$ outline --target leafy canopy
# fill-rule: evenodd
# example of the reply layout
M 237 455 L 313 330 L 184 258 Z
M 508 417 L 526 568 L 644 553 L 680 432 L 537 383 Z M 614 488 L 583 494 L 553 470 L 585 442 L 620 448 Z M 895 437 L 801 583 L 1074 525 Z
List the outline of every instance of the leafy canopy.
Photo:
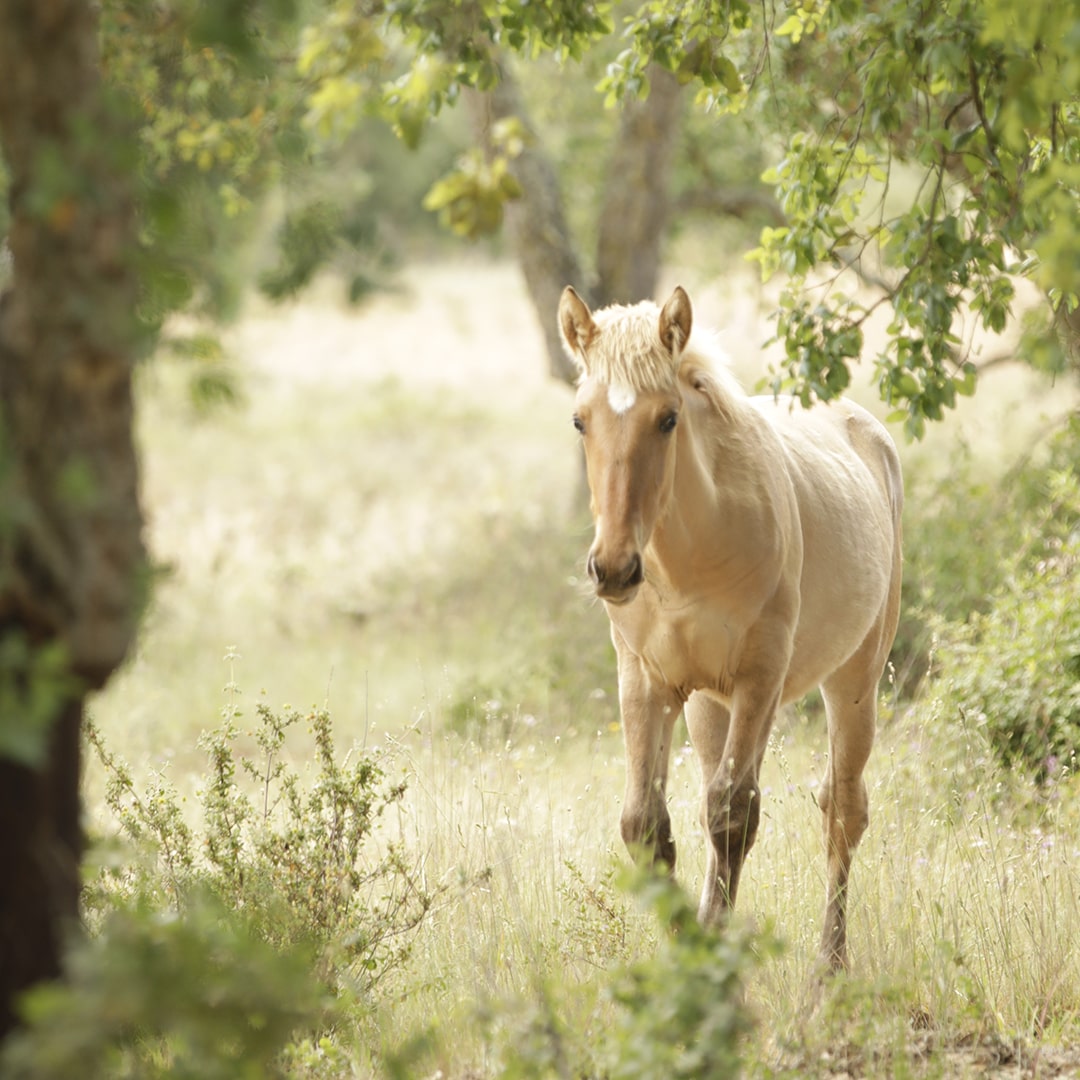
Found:
M 791 390 L 805 403 L 837 396 L 848 385 L 850 363 L 863 353 L 863 324 L 881 301 L 892 306 L 888 348 L 877 358 L 879 390 L 916 438 L 963 394 L 974 392 L 977 371 L 971 345 L 975 327 L 999 333 L 1016 304 L 1016 277 L 1027 277 L 1042 290 L 1059 334 L 1048 334 L 1045 318 L 1027 344 L 1029 360 L 1041 367 L 1060 371 L 1076 350 L 1067 322 L 1080 294 L 1080 9 L 1054 0 L 947 0 L 943 2 L 816 0 L 791 5 L 685 2 L 645 4 L 627 26 L 631 45 L 621 71 L 639 71 L 646 57 L 685 74 L 702 41 L 719 42 L 743 78 L 714 77 L 728 69 L 713 59 L 693 76 L 708 90 L 698 101 L 714 107 L 725 89 L 729 108 L 759 102 L 762 118 L 786 143 L 782 159 L 766 176 L 776 187 L 787 223 L 764 231 L 754 256 L 766 277 L 780 270 L 789 275 L 777 328 L 787 354 L 774 388 Z M 821 284 L 820 267 L 861 265 L 875 260 L 883 300 L 872 303 L 833 288 L 837 275 Z M 607 81 L 615 90 L 635 90 L 635 79 L 621 74 Z
M 999 333 L 1017 304 L 1016 279 L 1026 277 L 1041 289 L 1050 310 L 1025 345 L 1032 363 L 1056 371 L 1066 367 L 1076 344 L 1067 323 L 1080 291 L 1080 236 L 1077 229 L 1080 185 L 1080 10 L 1048 0 L 952 0 L 946 3 L 856 3 L 847 1 L 801 7 L 777 28 L 776 71 L 768 89 L 800 119 L 779 165 L 770 173 L 787 216 L 786 228 L 766 230 L 756 255 L 766 276 L 779 268 L 791 275 L 778 327 L 787 352 L 782 383 L 806 399 L 834 397 L 846 384 L 848 363 L 862 352 L 862 326 L 876 304 L 836 294 L 815 296 L 813 272 L 825 262 L 845 266 L 875 259 L 892 315 L 887 349 L 877 360 L 879 389 L 915 437 L 976 385 L 971 336 L 977 328 Z M 776 89 L 787 76 L 809 101 L 800 111 L 792 93 Z M 906 187 L 915 194 L 898 201 L 894 189 Z

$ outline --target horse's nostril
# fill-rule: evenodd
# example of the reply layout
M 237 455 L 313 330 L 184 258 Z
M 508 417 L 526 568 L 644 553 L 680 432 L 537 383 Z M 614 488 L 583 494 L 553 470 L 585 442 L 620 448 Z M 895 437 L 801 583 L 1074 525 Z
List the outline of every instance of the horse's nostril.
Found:
M 599 592 L 605 594 L 622 592 L 636 587 L 642 583 L 644 578 L 641 556 L 635 552 L 626 563 L 613 567 L 607 563 L 601 563 L 594 553 L 590 553 L 587 559 L 586 566 L 587 573 Z
M 589 577 L 595 584 L 599 585 L 603 582 L 605 575 L 597 562 L 594 554 L 590 553 L 588 556 L 586 569 Z

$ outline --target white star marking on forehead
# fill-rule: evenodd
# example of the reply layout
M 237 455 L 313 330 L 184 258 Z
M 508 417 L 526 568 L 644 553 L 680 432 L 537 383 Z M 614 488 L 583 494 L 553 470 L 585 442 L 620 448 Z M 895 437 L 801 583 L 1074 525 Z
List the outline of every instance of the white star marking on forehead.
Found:
M 612 383 L 608 388 L 608 401 L 611 408 L 616 414 L 622 414 L 629 410 L 636 402 L 636 392 L 631 388 L 618 383 Z

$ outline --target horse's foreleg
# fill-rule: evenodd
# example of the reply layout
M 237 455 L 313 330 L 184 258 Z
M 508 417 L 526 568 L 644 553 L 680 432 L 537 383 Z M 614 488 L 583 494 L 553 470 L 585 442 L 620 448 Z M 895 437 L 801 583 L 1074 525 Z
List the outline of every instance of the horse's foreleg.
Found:
M 744 860 L 755 841 L 760 817 L 759 772 L 779 694 L 779 690 L 736 694 L 730 711 L 718 702 L 696 695 L 687 706 L 687 718 L 692 740 L 701 760 L 703 784 L 702 821 L 708 844 L 706 873 L 699 913 L 700 920 L 711 925 L 720 922 L 734 903 Z
M 676 853 L 666 802 L 666 784 L 673 726 L 682 706 L 676 694 L 664 688 L 652 687 L 634 657 L 619 655 L 619 692 L 626 756 L 626 785 L 620 824 L 623 839 L 634 858 L 657 866 L 661 864 L 670 872 L 674 872 Z
M 701 824 L 706 836 L 706 866 L 703 891 L 699 908 L 699 920 L 704 923 L 716 923 L 727 909 L 728 893 L 726 873 L 722 881 L 720 863 L 717 848 L 713 841 L 710 823 L 709 780 L 719 772 L 723 761 L 730 720 L 729 710 L 723 704 L 700 693 L 694 693 L 689 699 L 684 710 L 691 742 L 698 757 L 702 776 Z

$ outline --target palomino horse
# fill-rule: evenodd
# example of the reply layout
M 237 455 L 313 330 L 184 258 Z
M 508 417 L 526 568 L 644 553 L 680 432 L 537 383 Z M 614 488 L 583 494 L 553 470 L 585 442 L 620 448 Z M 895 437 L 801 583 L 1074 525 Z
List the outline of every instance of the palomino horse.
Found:
M 747 397 L 724 370 L 714 371 L 691 339 L 692 311 L 687 293 L 679 287 L 661 310 L 650 302 L 592 312 L 569 286 L 560 300 L 559 323 L 566 349 L 581 369 L 574 422 L 583 439 L 595 532 L 586 567 L 609 616 L 616 655 L 628 771 L 620 831 L 630 850 L 674 870 L 675 852 L 665 794 L 673 725 L 682 710 L 703 771 L 702 822 L 710 846 L 699 917 L 716 924 L 733 904 L 745 856 L 755 840 L 759 819 L 759 772 L 776 709 L 820 685 L 827 711 L 829 762 L 818 799 L 823 814 L 828 873 L 822 959 L 832 969 L 846 967 L 846 892 L 853 851 L 868 824 L 868 798 L 862 776 L 875 734 L 878 686 L 897 627 L 901 577 L 902 477 L 896 449 L 883 427 L 867 411 L 847 401 L 803 411 L 786 398 Z

